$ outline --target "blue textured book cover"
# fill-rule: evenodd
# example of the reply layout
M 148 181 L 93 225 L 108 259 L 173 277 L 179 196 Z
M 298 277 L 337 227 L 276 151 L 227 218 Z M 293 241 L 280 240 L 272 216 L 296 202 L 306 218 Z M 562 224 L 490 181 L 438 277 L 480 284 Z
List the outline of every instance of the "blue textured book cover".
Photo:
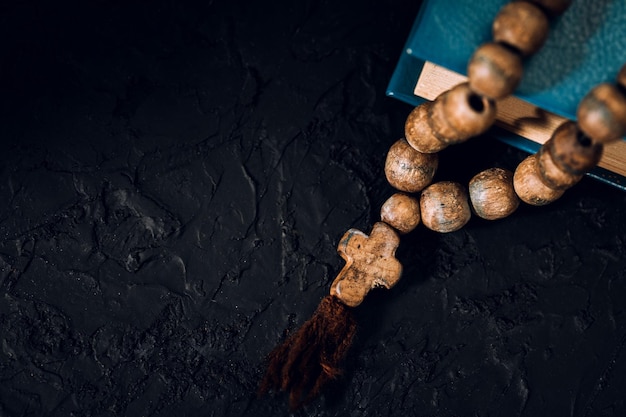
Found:
M 549 36 L 542 49 L 525 61 L 523 80 L 514 95 L 549 112 L 574 120 L 578 103 L 589 90 L 601 82 L 612 82 L 620 68 L 626 61 L 626 0 L 574 0 L 568 10 L 562 15 L 552 20 Z M 481 44 L 491 40 L 491 25 L 498 11 L 509 0 L 424 0 L 388 88 L 387 94 L 414 105 L 424 100 L 412 94 L 424 61 L 428 61 L 465 75 L 467 63 L 474 50 Z M 600 169 L 593 173 L 618 186 L 625 187 L 626 180 Z M 508 142 L 532 152 L 538 148 L 537 144 L 507 135 Z

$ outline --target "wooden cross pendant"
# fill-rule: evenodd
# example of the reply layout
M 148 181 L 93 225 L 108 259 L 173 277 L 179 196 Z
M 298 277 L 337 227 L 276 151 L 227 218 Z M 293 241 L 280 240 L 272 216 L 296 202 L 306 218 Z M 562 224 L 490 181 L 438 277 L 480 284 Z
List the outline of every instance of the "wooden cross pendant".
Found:
M 359 305 L 371 289 L 379 287 L 390 288 L 394 286 L 399 279 L 402 272 L 402 266 L 395 256 L 395 252 L 400 242 L 398 234 L 388 225 L 382 222 L 375 223 L 369 236 L 356 229 L 350 229 L 343 236 L 338 246 L 338 253 L 347 262 L 335 279 L 331 287 L 330 293 L 338 298 L 345 304 L 351 307 L 355 307 Z

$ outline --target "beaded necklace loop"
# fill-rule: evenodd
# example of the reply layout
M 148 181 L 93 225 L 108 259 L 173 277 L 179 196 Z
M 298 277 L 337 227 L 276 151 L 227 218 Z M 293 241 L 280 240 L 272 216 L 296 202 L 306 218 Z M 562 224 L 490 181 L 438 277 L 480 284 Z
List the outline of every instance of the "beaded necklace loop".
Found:
M 614 83 L 603 83 L 592 89 L 581 101 L 577 110 L 577 122 L 567 121 L 558 127 L 538 152 L 525 158 L 513 172 L 500 168 L 487 169 L 474 176 L 467 187 L 459 183 L 448 181 L 433 182 L 439 161 L 438 152 L 449 146 L 463 142 L 488 130 L 495 121 L 497 102 L 513 92 L 521 80 L 524 60 L 541 48 L 549 33 L 549 19 L 564 12 L 572 0 L 516 0 L 503 6 L 495 17 L 492 26 L 492 41 L 479 46 L 469 60 L 467 70 L 468 80 L 439 95 L 434 101 L 422 103 L 411 111 L 405 122 L 405 137 L 398 140 L 390 147 L 385 162 L 385 175 L 390 185 L 398 191 L 382 205 L 379 222 L 375 223 L 369 235 L 355 229 L 348 230 L 339 242 L 338 251 L 346 263 L 331 285 L 330 295 L 324 298 L 311 319 L 269 355 L 268 370 L 260 386 L 260 394 L 271 390 L 288 392 L 290 407 L 296 409 L 319 394 L 326 383 L 340 374 L 340 367 L 355 333 L 355 327 L 350 308 L 360 305 L 370 290 L 377 287 L 391 288 L 401 278 L 402 266 L 394 256 L 402 235 L 411 232 L 421 223 L 427 228 L 440 233 L 454 232 L 467 224 L 473 214 L 488 220 L 501 219 L 515 212 L 521 202 L 537 206 L 548 204 L 559 198 L 600 162 L 604 145 L 626 136 L 626 64 L 621 68 Z

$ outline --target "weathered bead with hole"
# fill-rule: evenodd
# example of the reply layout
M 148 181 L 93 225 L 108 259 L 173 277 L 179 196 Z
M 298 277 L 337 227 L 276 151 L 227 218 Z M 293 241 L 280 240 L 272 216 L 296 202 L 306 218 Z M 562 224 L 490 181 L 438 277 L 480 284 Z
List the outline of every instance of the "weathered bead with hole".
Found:
M 571 187 L 577 183 L 582 179 L 583 174 L 573 174 L 563 169 L 558 165 L 554 161 L 549 150 L 552 145 L 550 140 L 541 147 L 537 154 L 537 159 L 539 172 L 545 184 L 554 189 L 559 189 L 564 190 Z
M 518 166 L 514 174 L 513 181 L 515 192 L 521 200 L 531 205 L 540 206 L 548 204 L 558 199 L 564 194 L 564 190 L 553 189 L 544 183 L 539 172 L 536 153 L 525 158 Z
M 577 175 L 584 174 L 596 166 L 602 157 L 603 147 L 602 143 L 594 143 L 580 131 L 575 123 L 571 121 L 567 121 L 558 127 L 553 133 L 552 138 L 543 145 L 550 155 L 554 163 L 562 170 L 568 173 Z
M 420 198 L 420 207 L 422 219 L 422 223 L 429 229 L 442 233 L 452 232 L 460 229 L 471 219 L 471 211 L 469 206 L 467 190 L 460 184 L 455 182 L 445 181 L 432 184 L 423 191 Z
M 433 103 L 431 102 L 424 102 L 412 110 L 405 123 L 405 135 L 406 139 L 411 146 L 422 153 L 435 153 L 440 151 L 449 146 L 437 138 L 433 133 L 428 121 L 430 109 Z
M 469 185 L 469 195 L 471 203 L 475 213 L 480 217 L 489 220 L 501 219 L 510 215 L 518 208 L 520 201 L 514 190 L 513 183 L 513 173 L 507 170 L 500 168 L 492 168 L 481 172 L 471 179 Z
M 399 232 L 403 234 L 409 233 L 419 225 L 420 221 L 420 212 L 419 201 L 413 197 L 403 193 L 395 193 L 381 206 L 381 220 L 391 226 Z
M 548 19 L 544 12 L 537 6 L 526 1 L 514 1 L 503 6 L 495 18 L 492 27 L 493 37 L 496 42 L 505 43 L 515 48 L 525 55 L 529 55 L 539 50 L 544 43 L 547 37 L 549 29 L 549 24 Z
M 438 164 L 438 154 L 422 153 L 411 147 L 405 139 L 401 139 L 392 145 L 388 153 L 385 164 L 385 174 L 388 181 L 393 187 L 401 191 L 410 192 L 418 192 L 431 183 L 436 171 Z
M 578 107 L 577 112 L 578 125 L 582 131 L 594 141 L 602 143 L 606 143 L 621 139 L 626 133 L 626 96 L 620 91 L 618 87 L 608 83 L 604 83 L 595 87 L 583 98 Z
M 563 13 L 569 7 L 573 0 L 532 0 L 532 2 L 538 5 L 549 13 L 553 15 L 558 15 Z
M 471 90 L 468 83 L 462 83 L 441 94 L 433 103 L 430 109 L 429 123 L 435 136 L 441 141 L 448 144 L 454 144 L 459 143 L 484 132 L 491 127 L 495 120 L 496 112 L 495 102 L 483 96 L 478 95 Z
M 478 47 L 470 59 L 468 66 L 468 70 L 469 84 L 471 89 L 478 94 L 494 99 L 498 99 L 503 98 L 511 94 L 517 87 L 522 77 L 523 71 L 523 64 L 520 56 L 509 48 L 502 44 L 494 43 L 488 43 Z

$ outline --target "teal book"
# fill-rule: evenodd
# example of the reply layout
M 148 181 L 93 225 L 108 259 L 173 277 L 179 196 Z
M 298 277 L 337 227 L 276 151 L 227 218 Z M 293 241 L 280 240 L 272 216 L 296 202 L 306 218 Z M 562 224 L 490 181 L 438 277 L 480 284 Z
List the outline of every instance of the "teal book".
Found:
M 548 39 L 540 50 L 525 60 L 523 79 L 512 98 L 513 106 L 530 106 L 549 115 L 556 123 L 565 119 L 575 120 L 578 103 L 595 85 L 604 82 L 614 82 L 617 74 L 626 61 L 626 0 L 574 0 L 566 12 L 552 19 Z M 434 98 L 432 90 L 460 82 L 466 74 L 466 66 L 474 50 L 480 45 L 491 40 L 492 23 L 499 10 L 509 0 L 424 0 L 388 86 L 387 94 L 412 105 Z M 626 140 L 606 147 L 603 162 L 590 175 L 626 190 Z M 532 153 L 537 151 L 545 139 L 537 139 L 534 134 L 507 128 L 506 120 L 493 130 L 495 135 L 506 142 Z M 427 75 L 438 82 L 442 86 L 433 87 Z M 426 83 L 422 89 L 419 82 Z

